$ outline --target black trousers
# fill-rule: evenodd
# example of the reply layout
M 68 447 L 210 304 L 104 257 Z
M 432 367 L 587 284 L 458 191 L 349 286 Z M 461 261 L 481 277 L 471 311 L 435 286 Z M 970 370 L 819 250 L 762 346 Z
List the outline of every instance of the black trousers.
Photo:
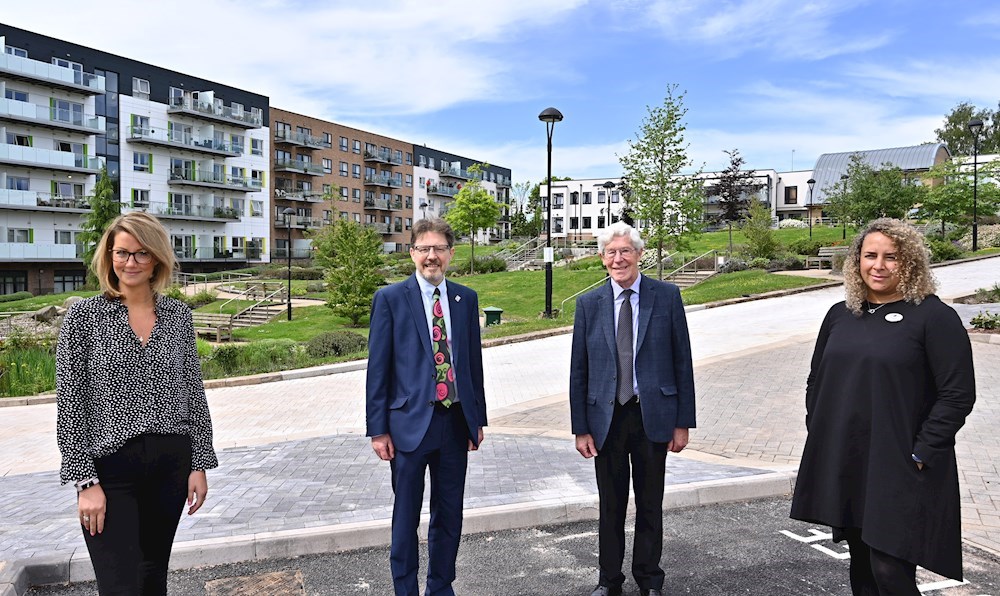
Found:
M 186 435 L 164 435 L 146 434 L 131 439 L 116 452 L 96 460 L 96 471 L 107 500 L 107 511 L 104 531 L 94 537 L 84 529 L 84 534 L 95 572 L 100 596 L 167 595 L 167 570 L 172 544 L 186 498 L 191 465 L 190 438 Z
M 919 596 L 915 577 L 916 565 L 870 547 L 861 539 L 861 528 L 848 528 L 843 531 L 843 537 L 847 540 L 851 556 L 850 561 L 850 578 L 853 596 Z
M 621 571 L 625 549 L 625 523 L 629 494 L 630 469 L 636 502 L 636 516 L 632 568 L 633 577 L 642 590 L 663 588 L 664 572 L 659 565 L 662 552 L 663 533 L 662 514 L 667 443 L 656 443 L 648 439 L 643 428 L 641 410 L 638 401 L 634 400 L 623 406 L 616 403 L 608 436 L 595 461 L 595 465 L 599 496 L 599 549 L 600 585 L 619 588 L 626 578 Z

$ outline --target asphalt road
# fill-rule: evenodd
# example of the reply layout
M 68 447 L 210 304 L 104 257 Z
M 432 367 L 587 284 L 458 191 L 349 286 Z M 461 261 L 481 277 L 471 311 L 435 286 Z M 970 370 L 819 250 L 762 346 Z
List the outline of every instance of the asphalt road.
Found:
M 666 538 L 663 566 L 666 571 L 665 593 L 706 596 L 755 595 L 849 595 L 847 549 L 822 536 L 825 528 L 817 528 L 788 519 L 789 500 L 780 498 L 670 511 L 665 515 Z M 596 522 L 578 523 L 467 536 L 463 541 L 458 563 L 459 577 L 454 587 L 461 596 L 522 595 L 588 595 L 596 582 Z M 170 594 L 221 596 L 248 595 L 392 595 L 386 547 L 339 553 L 173 572 L 170 579 Z M 965 549 L 966 584 L 959 585 L 921 570 L 917 574 L 924 593 L 936 596 L 1000 596 L 1000 560 L 973 549 Z M 28 593 L 34 596 L 72 596 L 96 594 L 94 584 L 37 588 Z M 630 577 L 624 593 L 631 595 L 639 593 Z

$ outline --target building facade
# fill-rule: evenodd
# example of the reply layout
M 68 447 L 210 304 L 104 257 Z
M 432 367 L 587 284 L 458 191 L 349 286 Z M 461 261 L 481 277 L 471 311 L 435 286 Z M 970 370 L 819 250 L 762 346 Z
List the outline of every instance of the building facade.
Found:
M 4 90 L 0 111 L 0 227 L 0 293 L 24 290 L 40 293 L 78 289 L 86 278 L 79 235 L 99 175 L 105 167 L 123 211 L 140 210 L 156 214 L 167 228 L 182 268 L 187 271 L 212 271 L 268 261 L 269 224 L 267 97 L 0 24 L 0 89 Z

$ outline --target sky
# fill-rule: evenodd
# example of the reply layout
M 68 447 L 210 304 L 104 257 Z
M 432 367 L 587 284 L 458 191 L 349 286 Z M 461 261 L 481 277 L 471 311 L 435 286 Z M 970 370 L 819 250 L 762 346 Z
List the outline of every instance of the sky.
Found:
M 751 169 L 808 170 L 822 153 L 897 147 L 933 141 L 945 115 L 961 101 L 996 110 L 1000 94 L 1000 5 L 992 0 L 953 2 L 914 0 L 382 0 L 375 2 L 328 0 L 206 0 L 182 5 L 166 1 L 50 0 L 43 2 L 4 2 L 3 23 L 270 96 L 270 105 L 513 169 L 513 182 L 538 182 L 546 176 L 546 131 L 537 114 L 554 106 L 565 116 L 553 132 L 553 175 L 580 178 L 617 177 L 621 172 L 619 161 L 637 135 L 649 107 L 661 106 L 671 84 L 683 93 L 685 139 L 694 168 L 715 172 L 729 163 L 723 151 L 737 149 Z

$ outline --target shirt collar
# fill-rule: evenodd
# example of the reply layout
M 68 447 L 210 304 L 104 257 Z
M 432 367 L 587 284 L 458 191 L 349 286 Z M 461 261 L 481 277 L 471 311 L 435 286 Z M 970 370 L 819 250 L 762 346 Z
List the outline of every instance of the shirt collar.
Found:
M 614 299 L 617 300 L 625 289 L 631 289 L 636 296 L 638 296 L 642 276 L 640 273 L 629 287 L 623 288 L 616 283 L 612 278 L 611 285 L 613 292 Z
M 436 286 L 433 285 L 418 273 L 415 275 L 417 282 L 422 294 L 432 296 L 435 289 L 440 289 L 442 298 L 445 299 L 447 295 L 446 280 L 443 280 L 440 285 Z

